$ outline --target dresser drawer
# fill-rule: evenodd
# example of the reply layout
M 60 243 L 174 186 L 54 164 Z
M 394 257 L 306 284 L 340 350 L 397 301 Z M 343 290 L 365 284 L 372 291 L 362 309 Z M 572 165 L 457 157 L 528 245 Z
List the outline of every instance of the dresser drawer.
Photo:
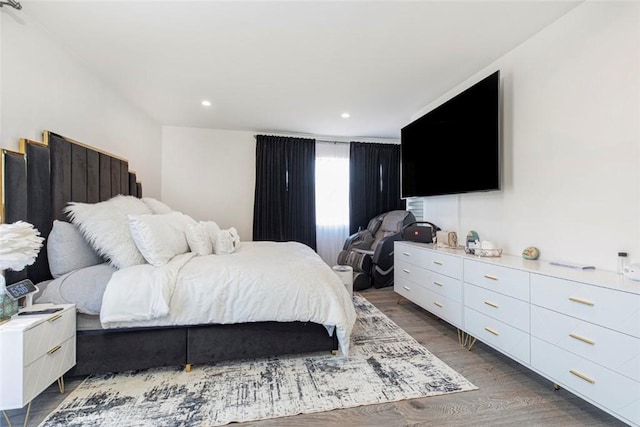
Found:
M 522 331 L 493 318 L 485 315 L 465 306 L 464 313 L 464 330 L 472 336 L 506 354 L 526 365 L 529 365 L 530 359 L 530 335 Z
M 574 318 L 536 306 L 532 306 L 531 313 L 531 334 L 541 339 L 628 377 L 640 382 L 640 339 L 605 328 Z
M 462 326 L 462 303 L 458 301 L 454 301 L 446 297 L 431 291 L 419 285 L 405 279 L 401 278 L 395 280 L 394 285 L 394 290 L 401 295 L 428 311 L 434 314 L 444 320 L 458 327 Z
M 462 259 L 458 256 L 446 254 L 434 249 L 423 248 L 400 242 L 395 242 L 394 253 L 394 263 L 408 263 L 457 279 L 462 279 Z
M 458 302 L 462 302 L 462 286 L 461 281 L 414 265 L 402 262 L 395 265 L 396 278 L 400 277 L 421 285 L 425 288 Z
M 531 302 L 536 305 L 550 309 L 574 317 L 640 338 L 640 295 L 632 294 L 585 284 L 583 283 L 536 274 L 531 274 Z
M 67 309 L 51 315 L 45 320 L 24 332 L 24 366 L 28 365 L 45 354 L 53 348 L 69 338 L 75 336 L 76 328 L 76 317 L 75 310 L 71 309 Z
M 394 263 L 403 262 L 419 266 L 426 267 L 427 260 L 426 255 L 428 249 L 419 247 L 414 245 L 400 242 L 396 241 L 394 244 Z
M 529 302 L 529 272 L 496 265 L 491 263 L 478 261 L 469 259 L 464 259 L 464 281 L 488 289 Z
M 606 410 L 613 412 L 637 425 L 640 425 L 640 383 L 622 375 L 616 373 L 574 354 L 536 338 L 532 338 L 531 359 L 532 367 L 562 386 Z
M 525 302 L 490 290 L 466 283 L 465 282 L 464 299 L 465 306 L 472 308 L 477 311 L 528 333 L 530 328 L 529 309 L 530 305 Z

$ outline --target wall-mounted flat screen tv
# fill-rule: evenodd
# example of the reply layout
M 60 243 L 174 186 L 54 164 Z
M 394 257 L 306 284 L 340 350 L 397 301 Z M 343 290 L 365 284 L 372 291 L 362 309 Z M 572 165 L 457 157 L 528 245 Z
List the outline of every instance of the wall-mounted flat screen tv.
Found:
M 500 74 L 498 70 L 412 122 L 401 129 L 401 194 L 403 198 L 501 190 Z

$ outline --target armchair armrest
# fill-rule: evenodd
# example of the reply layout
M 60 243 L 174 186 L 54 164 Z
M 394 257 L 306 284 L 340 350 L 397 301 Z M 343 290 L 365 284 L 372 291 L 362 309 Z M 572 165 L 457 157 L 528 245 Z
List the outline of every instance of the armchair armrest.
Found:
M 393 257 L 394 253 L 394 243 L 396 240 L 400 240 L 401 236 L 400 232 L 387 236 L 381 239 L 376 247 L 372 260 L 373 264 L 377 265 L 384 269 L 390 268 L 393 265 L 394 261 Z
M 367 250 L 370 248 L 373 241 L 373 237 L 369 231 L 365 229 L 357 232 L 351 235 L 346 239 L 344 244 L 343 249 L 347 251 L 357 249 L 363 249 Z

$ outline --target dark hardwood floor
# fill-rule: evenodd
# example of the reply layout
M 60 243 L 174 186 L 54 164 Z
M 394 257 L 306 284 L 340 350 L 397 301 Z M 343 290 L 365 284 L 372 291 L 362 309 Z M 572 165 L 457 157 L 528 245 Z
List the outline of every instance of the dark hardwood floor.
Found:
M 620 421 L 563 389 L 555 391 L 552 383 L 489 347 L 479 342 L 469 351 L 459 345 L 456 329 L 393 292 L 393 288 L 364 290 L 359 292 L 434 354 L 477 386 L 479 390 L 432 397 L 309 414 L 241 424 L 251 426 L 461 426 L 625 426 Z M 37 426 L 64 398 L 55 383 L 33 401 L 28 426 Z M 14 425 L 22 425 L 26 409 L 7 411 Z M 67 394 L 81 382 L 82 378 L 66 379 Z M 2 416 L 0 426 L 6 426 L 6 422 Z

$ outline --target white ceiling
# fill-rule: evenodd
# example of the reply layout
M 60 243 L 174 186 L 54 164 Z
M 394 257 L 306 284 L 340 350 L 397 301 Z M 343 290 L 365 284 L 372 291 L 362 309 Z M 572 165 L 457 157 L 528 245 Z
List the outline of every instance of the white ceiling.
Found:
M 255 1 L 48 1 L 22 0 L 22 12 L 41 22 L 49 34 L 81 61 L 87 68 L 162 125 L 353 137 L 399 138 L 400 130 L 419 110 L 450 89 L 482 69 L 583 1 L 504 0 L 500 1 Z M 212 108 L 203 108 L 199 103 L 204 99 L 212 100 Z M 351 118 L 341 119 L 342 112 L 350 112 Z

